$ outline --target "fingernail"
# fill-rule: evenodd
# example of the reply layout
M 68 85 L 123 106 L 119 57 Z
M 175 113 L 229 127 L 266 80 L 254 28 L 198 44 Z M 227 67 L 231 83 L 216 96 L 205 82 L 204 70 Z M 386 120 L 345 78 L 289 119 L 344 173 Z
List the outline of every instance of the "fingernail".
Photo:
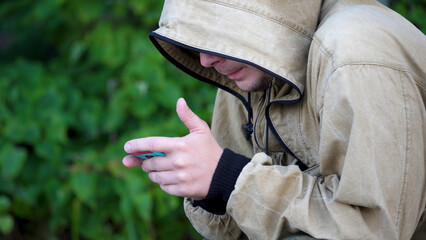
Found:
M 182 102 L 186 108 L 189 108 L 185 99 L 183 98 L 182 97 Z
M 124 150 L 129 153 L 130 151 L 131 153 L 131 147 L 129 143 L 126 143 L 124 146 Z
M 127 166 L 128 164 L 128 159 L 127 158 L 123 158 L 122 162 L 124 166 L 128 167 Z

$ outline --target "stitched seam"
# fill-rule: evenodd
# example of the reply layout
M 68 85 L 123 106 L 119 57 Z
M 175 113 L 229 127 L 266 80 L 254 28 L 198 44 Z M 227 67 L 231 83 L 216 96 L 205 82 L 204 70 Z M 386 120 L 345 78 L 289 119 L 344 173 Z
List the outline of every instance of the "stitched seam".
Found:
M 378 66 L 391 69 L 398 71 L 400 71 L 410 73 L 410 72 L 408 69 L 404 68 L 401 66 L 399 67 L 395 66 L 391 66 L 387 64 L 374 62 L 349 62 L 345 63 L 342 63 L 338 65 L 336 65 L 332 71 L 333 72 L 338 69 L 345 66 L 351 65 L 355 66 L 364 65 L 374 66 Z
M 416 85 L 424 91 L 426 91 L 426 88 L 421 85 L 420 84 L 420 83 L 416 82 L 418 81 L 415 81 Z
M 204 0 L 206 1 L 220 5 L 231 8 L 237 9 L 251 14 L 256 15 L 265 19 L 276 23 L 280 25 L 284 26 L 294 32 L 309 40 L 312 40 L 312 38 L 308 36 L 307 36 L 293 27 L 289 26 L 289 25 L 284 23 L 277 20 L 261 14 L 252 10 L 251 10 L 233 5 L 231 4 L 227 4 L 225 3 L 212 0 Z
M 386 68 L 392 69 L 398 71 L 406 72 L 410 74 L 412 73 L 408 70 L 408 69 L 401 66 L 391 66 L 387 64 L 374 62 L 351 62 L 341 63 L 337 65 L 336 66 L 333 57 L 333 55 L 328 51 L 318 39 L 314 37 L 312 40 L 312 42 L 317 44 L 319 46 L 319 50 L 331 61 L 331 66 L 332 64 L 333 68 L 327 77 L 328 81 L 327 79 L 324 90 L 322 94 L 324 95 L 325 90 L 328 85 L 329 81 L 331 77 L 334 73 L 336 71 L 340 68 L 347 66 L 356 65 L 363 65 L 380 66 Z M 426 91 L 426 89 L 417 82 L 416 81 L 416 85 L 417 85 L 422 89 Z
M 299 116 L 299 120 L 297 126 L 298 124 L 298 129 L 301 140 L 302 141 L 305 152 L 307 152 L 310 158 L 308 161 L 310 163 L 313 158 L 312 154 L 311 153 L 308 149 L 307 145 L 305 141 L 305 138 L 302 131 L 302 106 L 304 105 L 304 101 L 302 101 L 302 102 L 298 107 Z
M 252 199 L 258 206 L 259 207 L 261 207 L 279 216 L 283 215 L 282 214 L 282 213 L 271 208 L 270 208 L 264 204 L 261 203 L 261 201 L 254 197 L 253 196 L 253 195 L 243 192 L 240 192 L 241 195 L 244 195 Z
M 332 59 L 332 54 L 327 51 L 327 50 L 322 44 L 315 36 L 312 40 L 314 42 L 319 46 L 320 51 L 324 53 L 331 61 Z
M 410 158 L 409 153 L 409 149 L 408 149 L 412 140 L 411 131 L 411 125 L 410 127 L 411 119 L 407 98 L 407 92 L 402 80 L 401 72 L 399 72 L 399 76 L 400 84 L 402 92 L 402 98 L 404 105 L 405 120 L 406 132 L 405 151 L 404 166 L 404 170 L 401 181 L 402 181 L 402 187 L 401 189 L 399 202 L 397 212 L 397 217 L 395 223 L 395 225 L 398 229 L 403 212 L 404 196 L 406 195 L 407 185 L 407 178 L 409 167 L 408 161 L 406 161 Z
M 392 66 L 388 64 L 384 63 L 374 62 L 344 62 L 337 65 L 335 65 L 334 61 L 333 56 L 322 44 L 318 39 L 314 37 L 311 41 L 317 44 L 318 44 L 320 51 L 324 53 L 327 58 L 332 62 L 333 69 L 330 73 L 331 76 L 338 68 L 349 65 L 375 65 L 384 67 L 399 71 L 401 71 L 411 73 L 408 69 L 402 66 Z M 420 86 L 422 89 L 426 89 L 424 87 Z M 419 85 L 417 82 L 415 83 Z
M 232 226 L 233 225 L 229 226 L 228 223 L 227 225 L 223 218 L 220 218 L 220 223 L 221 221 L 222 226 L 228 226 L 227 231 L 226 229 L 227 234 L 231 236 L 233 239 L 237 239 L 239 235 L 235 235 L 235 231 L 234 231 L 235 229 L 239 230 L 238 226 L 235 222 L 234 220 L 234 225 Z M 230 217 L 228 213 L 229 219 Z M 237 233 L 238 234 L 238 230 Z M 240 231 L 241 233 L 241 230 Z
M 319 48 L 319 49 L 328 59 L 331 63 L 331 66 L 334 66 L 334 59 L 332 58 L 332 54 L 327 51 L 327 50 L 318 39 L 314 37 L 313 39 L 313 43 L 317 44 Z M 322 96 L 324 97 L 326 89 L 333 73 L 334 73 L 335 69 L 333 68 L 332 72 L 331 70 L 328 76 L 323 89 L 321 95 Z M 318 111 L 321 111 L 324 105 L 324 102 L 322 102 L 320 107 Z
M 310 174 L 310 173 L 316 169 L 320 167 L 320 164 L 317 164 L 305 170 L 304 173 L 306 173 L 312 176 L 315 176 Z

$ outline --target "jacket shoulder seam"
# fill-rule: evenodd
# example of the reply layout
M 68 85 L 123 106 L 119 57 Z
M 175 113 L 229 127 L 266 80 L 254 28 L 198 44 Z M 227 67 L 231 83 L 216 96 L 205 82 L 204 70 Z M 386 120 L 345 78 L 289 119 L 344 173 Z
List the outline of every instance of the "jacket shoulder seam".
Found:
M 336 63 L 333 55 L 322 43 L 317 37 L 315 37 L 311 40 L 314 42 L 318 45 L 319 49 L 332 63 L 332 69 L 330 72 L 329 76 L 333 74 L 336 70 L 342 67 L 349 65 L 375 65 L 383 67 L 392 69 L 394 70 L 406 72 L 411 74 L 410 70 L 405 67 L 401 65 L 388 64 L 379 62 L 371 61 L 352 61 Z M 424 89 L 423 86 L 422 89 Z
M 333 67 L 332 73 L 337 70 L 343 67 L 348 66 L 357 66 L 361 65 L 372 66 L 376 66 L 380 67 L 387 68 L 401 72 L 405 72 L 410 73 L 410 71 L 402 66 L 392 66 L 388 64 L 376 62 L 368 62 L 370 61 L 360 62 L 355 61 L 351 62 L 345 62 L 338 64 L 337 65 Z
M 409 70 L 405 69 L 406 68 L 390 66 L 385 64 L 372 62 L 351 62 L 349 63 L 342 63 L 333 67 L 328 76 L 324 86 L 322 94 L 324 95 L 326 89 L 332 76 L 333 76 L 335 72 L 345 67 L 358 66 L 374 66 L 391 69 L 400 72 L 405 72 L 409 74 L 411 74 Z
M 407 90 L 404 86 L 402 79 L 401 71 L 399 71 L 398 77 L 399 79 L 400 87 L 402 91 L 402 100 L 404 104 L 405 122 L 405 157 L 403 162 L 404 166 L 404 171 L 401 177 L 402 185 L 399 198 L 399 202 L 397 212 L 397 216 L 395 222 L 395 226 L 399 226 L 401 218 L 403 214 L 404 196 L 406 194 L 408 182 L 407 178 L 408 172 L 408 168 L 407 160 L 410 159 L 409 153 L 410 155 L 409 147 L 412 141 L 411 128 L 411 118 L 409 110 L 410 106 L 408 106 L 409 102 L 407 100 Z

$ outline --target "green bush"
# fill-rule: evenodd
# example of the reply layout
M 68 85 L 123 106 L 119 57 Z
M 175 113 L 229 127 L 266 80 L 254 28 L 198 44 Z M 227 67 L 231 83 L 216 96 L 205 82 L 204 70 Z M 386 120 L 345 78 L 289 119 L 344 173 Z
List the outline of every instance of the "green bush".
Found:
M 175 101 L 184 95 L 195 112 L 205 119 L 210 119 L 215 90 L 204 84 L 193 80 L 165 61 L 148 40 L 147 33 L 156 28 L 162 5 L 161 1 L 117 1 L 48 0 L 40 1 L 15 0 L 2 2 L 0 6 L 1 29 L 0 44 L 0 235 L 24 239 L 185 239 L 196 236 L 183 213 L 182 199 L 167 195 L 139 169 L 127 169 L 120 163 L 124 154 L 123 145 L 129 139 L 153 135 L 182 136 L 188 131 L 178 118 L 175 111 Z
M 166 194 L 139 169 L 126 169 L 120 162 L 124 155 L 123 144 L 129 139 L 153 135 L 180 136 L 187 134 L 187 130 L 175 114 L 175 101 L 183 95 L 193 110 L 205 120 L 210 119 L 215 89 L 192 79 L 164 60 L 148 40 L 147 34 L 156 28 L 162 6 L 162 1 L 152 0 L 42 0 L 38 1 L 22 0 L 2 0 L 0 7 L 0 238 L 5 239 L 192 239 L 199 238 L 184 216 L 181 199 Z M 425 31 L 424 5 L 419 1 L 414 4 L 407 1 L 395 1 L 390 3 Z

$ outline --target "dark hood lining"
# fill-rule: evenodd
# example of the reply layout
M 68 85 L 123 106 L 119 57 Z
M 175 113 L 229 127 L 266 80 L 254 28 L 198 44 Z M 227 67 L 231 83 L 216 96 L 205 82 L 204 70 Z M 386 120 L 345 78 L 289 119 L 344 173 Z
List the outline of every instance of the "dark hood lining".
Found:
M 186 73 L 195 78 L 207 83 L 211 84 L 228 92 L 229 92 L 241 100 L 246 107 L 247 108 L 249 104 L 244 96 L 240 93 L 231 88 L 219 83 L 199 74 L 183 64 L 177 60 L 166 51 L 160 44 L 157 39 L 181 48 L 189 50 L 194 51 L 225 58 L 235 61 L 250 65 L 261 70 L 270 75 L 288 84 L 297 91 L 298 95 L 297 99 L 289 100 L 280 100 L 279 103 L 282 104 L 294 104 L 299 102 L 302 98 L 302 93 L 300 89 L 292 82 L 283 77 L 272 72 L 251 62 L 241 59 L 226 55 L 200 49 L 186 45 L 169 38 L 165 37 L 154 32 L 152 32 L 148 35 L 150 39 L 154 45 L 164 57 L 177 67 Z
M 192 51 L 201 51 L 199 50 L 179 43 L 173 40 L 164 37 L 155 33 L 150 33 L 149 36 L 150 39 L 159 52 L 169 61 L 181 70 L 187 74 L 203 82 L 213 85 L 226 91 L 232 94 L 242 101 L 247 111 L 252 112 L 251 108 L 249 104 L 244 96 L 230 88 L 201 75 L 190 69 L 178 61 L 167 52 L 159 43 L 156 39 L 159 39 L 166 42 L 174 45 L 179 46 Z

